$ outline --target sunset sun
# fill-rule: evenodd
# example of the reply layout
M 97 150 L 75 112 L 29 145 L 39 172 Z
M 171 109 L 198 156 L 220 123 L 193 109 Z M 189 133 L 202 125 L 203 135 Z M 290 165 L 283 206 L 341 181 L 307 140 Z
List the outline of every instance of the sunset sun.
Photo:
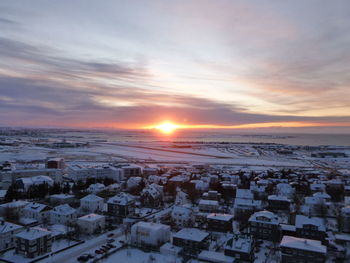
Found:
M 170 122 L 164 122 L 154 127 L 156 128 L 156 129 L 165 134 L 170 134 L 174 132 L 178 127 L 179 126 Z

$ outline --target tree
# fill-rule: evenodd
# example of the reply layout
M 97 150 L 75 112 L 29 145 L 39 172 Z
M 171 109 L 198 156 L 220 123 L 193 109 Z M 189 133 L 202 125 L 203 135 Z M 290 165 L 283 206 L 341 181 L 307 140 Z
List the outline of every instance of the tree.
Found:
M 54 183 L 52 187 L 51 185 L 49 188 L 49 191 L 50 195 L 56 194 L 60 194 L 62 190 L 61 187 L 62 186 L 58 183 Z
M 20 195 L 19 191 L 18 190 L 14 184 L 11 184 L 8 189 L 5 196 L 5 200 L 6 202 L 10 202 L 14 200 L 19 199 Z
M 68 182 L 66 182 L 63 187 L 62 189 L 62 193 L 67 194 L 70 192 L 70 186 Z

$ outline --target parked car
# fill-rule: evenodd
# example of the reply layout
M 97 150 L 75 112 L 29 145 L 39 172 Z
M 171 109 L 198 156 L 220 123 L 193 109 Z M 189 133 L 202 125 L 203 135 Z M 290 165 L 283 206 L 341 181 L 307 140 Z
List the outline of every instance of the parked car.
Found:
M 115 239 L 109 239 L 108 238 L 107 243 L 110 243 L 115 242 Z
M 108 237 L 113 237 L 114 235 L 114 233 L 111 233 L 106 236 Z
M 101 254 L 104 253 L 100 250 L 95 250 L 95 253 L 97 254 Z
M 80 262 L 84 262 L 88 261 L 89 258 L 83 255 L 81 256 L 80 256 L 76 259 Z
M 116 246 L 112 244 L 109 244 L 107 245 L 111 248 L 116 248 Z

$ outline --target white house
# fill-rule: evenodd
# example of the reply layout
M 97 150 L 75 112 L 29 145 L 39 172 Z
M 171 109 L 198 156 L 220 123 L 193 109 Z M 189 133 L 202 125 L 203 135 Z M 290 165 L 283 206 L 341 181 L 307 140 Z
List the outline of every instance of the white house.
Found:
M 141 221 L 135 224 L 131 227 L 131 243 L 134 245 L 140 246 L 144 246 L 159 247 L 166 242 L 170 241 L 170 226 L 162 224 L 146 222 Z
M 57 206 L 50 211 L 50 220 L 51 224 L 64 224 L 62 225 L 72 224 L 76 222 L 77 214 L 77 210 L 71 207 L 67 204 L 64 204 L 62 205 Z
M 104 199 L 94 194 L 90 194 L 80 199 L 80 208 L 83 212 L 96 213 L 102 211 L 104 207 Z
M 88 192 L 91 193 L 98 193 L 104 191 L 106 189 L 105 185 L 100 183 L 95 183 L 97 184 L 91 184 L 87 189 Z
M 48 222 L 50 217 L 50 212 L 52 208 L 46 205 L 34 202 L 32 202 L 28 204 L 22 209 L 22 216 L 26 218 L 29 218 L 34 219 L 41 223 L 46 222 Z
M 5 250 L 3 249 L 11 248 L 15 246 L 15 240 L 14 235 L 20 232 L 24 229 L 24 227 L 19 225 L 4 221 L 1 221 L 0 226 L 0 250 Z
M 100 232 L 105 228 L 105 216 L 100 215 L 92 213 L 78 218 L 77 223 L 83 233 L 91 234 L 95 233 Z
M 188 227 L 191 222 L 192 216 L 192 211 L 191 209 L 184 206 L 176 206 L 172 209 L 171 216 L 172 222 L 178 227 Z
M 32 177 L 25 177 L 16 179 L 15 183 L 18 188 L 24 190 L 22 191 L 27 191 L 31 185 L 38 185 L 46 183 L 47 184 L 51 187 L 54 183 L 54 181 L 51 177 L 47 176 L 34 176 Z

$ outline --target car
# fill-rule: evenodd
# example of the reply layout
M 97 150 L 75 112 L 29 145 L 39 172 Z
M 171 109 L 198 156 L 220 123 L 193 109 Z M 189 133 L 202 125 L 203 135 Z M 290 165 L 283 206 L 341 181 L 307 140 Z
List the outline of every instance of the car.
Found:
M 95 250 L 95 253 L 97 254 L 101 254 L 104 253 L 100 250 Z
M 106 236 L 109 237 L 113 237 L 114 235 L 114 233 L 110 233 Z
M 89 258 L 83 255 L 81 256 L 80 256 L 76 259 L 80 262 L 84 262 L 88 261 Z
M 106 249 L 106 250 L 110 249 L 108 246 L 104 245 L 102 245 L 102 248 Z
M 120 240 L 118 241 L 122 244 L 126 243 L 122 240 Z
M 102 247 L 99 249 L 102 253 L 108 252 L 106 251 L 108 250 Z
M 109 239 L 108 238 L 107 243 L 110 243 L 115 242 L 115 239 Z
M 110 244 L 108 245 L 112 248 L 116 248 L 116 246 L 112 244 Z

